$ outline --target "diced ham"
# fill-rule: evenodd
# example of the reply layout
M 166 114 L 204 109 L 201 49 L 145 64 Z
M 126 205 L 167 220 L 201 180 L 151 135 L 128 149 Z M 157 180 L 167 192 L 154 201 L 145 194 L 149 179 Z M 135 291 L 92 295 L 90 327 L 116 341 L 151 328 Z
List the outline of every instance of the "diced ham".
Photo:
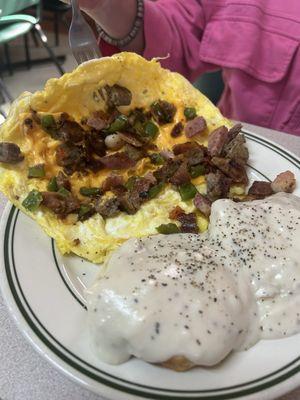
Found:
M 279 192 L 283 192 L 292 193 L 294 190 L 296 186 L 296 182 L 295 175 L 290 171 L 287 171 L 280 173 L 274 180 L 271 184 L 272 189 L 275 193 Z

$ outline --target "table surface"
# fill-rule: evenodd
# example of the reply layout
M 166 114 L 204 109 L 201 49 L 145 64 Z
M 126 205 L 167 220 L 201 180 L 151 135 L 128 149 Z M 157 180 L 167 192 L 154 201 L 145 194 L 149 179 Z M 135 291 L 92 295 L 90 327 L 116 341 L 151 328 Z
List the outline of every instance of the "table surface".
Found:
M 18 330 L 3 301 L 0 294 L 0 399 L 3 400 L 75 400 L 104 400 L 103 397 L 94 394 L 70 380 L 58 371 L 36 352 Z M 254 126 L 245 124 L 244 127 L 267 138 L 276 142 L 300 157 L 300 137 L 290 135 Z M 300 388 L 280 398 L 280 400 L 300 400 Z M 4 197 L 0 194 L 0 215 L 1 217 L 6 201 Z

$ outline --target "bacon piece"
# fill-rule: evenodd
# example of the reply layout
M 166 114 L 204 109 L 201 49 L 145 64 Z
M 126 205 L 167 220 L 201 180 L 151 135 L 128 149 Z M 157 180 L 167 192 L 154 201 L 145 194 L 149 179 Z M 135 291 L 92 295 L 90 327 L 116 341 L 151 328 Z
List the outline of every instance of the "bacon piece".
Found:
M 280 173 L 274 180 L 271 184 L 272 189 L 275 193 L 279 192 L 283 192 L 292 193 L 294 190 L 296 186 L 296 182 L 295 175 L 290 171 L 287 171 Z
M 213 157 L 210 162 L 214 165 L 230 178 L 231 178 L 234 183 L 241 183 L 246 184 L 248 183 L 248 179 L 245 167 L 242 165 L 234 161 L 227 158 L 219 157 Z
M 127 132 L 119 132 L 118 134 L 119 136 L 124 142 L 129 143 L 129 144 L 134 146 L 135 147 L 141 147 L 145 144 L 140 140 L 139 140 L 137 136 L 134 134 Z
M 221 126 L 213 131 L 209 136 L 208 139 L 208 153 L 212 156 L 217 156 L 221 155 L 224 146 L 228 139 L 228 130 L 225 126 Z
M 188 167 L 187 162 L 183 162 L 177 170 L 169 180 L 170 182 L 171 183 L 175 185 L 182 185 L 182 184 L 190 182 L 191 178 L 189 173 L 188 171 Z
M 203 133 L 203 132 L 207 127 L 206 121 L 202 116 L 198 116 L 192 120 L 188 121 L 186 125 L 185 126 L 185 133 L 186 137 L 190 138 L 196 135 Z
M 109 169 L 113 169 L 117 170 L 131 168 L 135 166 L 136 165 L 136 161 L 132 159 L 124 152 L 117 152 L 110 155 L 105 156 L 100 158 L 101 163 L 107 168 Z
M 229 192 L 231 180 L 227 177 L 220 171 L 218 171 L 214 173 L 212 172 L 207 175 L 206 174 L 207 192 L 207 196 L 209 200 L 214 201 L 221 198 L 227 198 Z
M 207 217 L 209 217 L 211 212 L 211 206 L 212 202 L 205 196 L 201 194 L 198 192 L 194 198 L 194 204 L 197 209 L 204 215 Z
M 264 197 L 272 195 L 273 193 L 272 187 L 270 182 L 262 181 L 254 181 L 248 191 L 248 195 L 253 195 L 257 198 L 264 198 Z

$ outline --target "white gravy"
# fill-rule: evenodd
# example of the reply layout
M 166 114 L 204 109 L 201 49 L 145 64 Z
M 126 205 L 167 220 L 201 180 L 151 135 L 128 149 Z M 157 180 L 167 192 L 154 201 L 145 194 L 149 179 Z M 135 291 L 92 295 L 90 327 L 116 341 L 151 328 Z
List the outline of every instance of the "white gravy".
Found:
M 280 193 L 266 199 L 243 203 L 235 203 L 230 200 L 218 200 L 213 204 L 209 230 L 203 235 L 190 234 L 160 235 L 139 239 L 130 239 L 114 252 L 87 296 L 89 324 L 93 344 L 99 358 L 108 363 L 119 364 L 134 356 L 149 362 L 159 363 L 178 355 L 184 356 L 195 364 L 210 366 L 219 362 L 233 350 L 247 349 L 261 339 L 279 338 L 300 332 L 300 199 L 296 196 Z

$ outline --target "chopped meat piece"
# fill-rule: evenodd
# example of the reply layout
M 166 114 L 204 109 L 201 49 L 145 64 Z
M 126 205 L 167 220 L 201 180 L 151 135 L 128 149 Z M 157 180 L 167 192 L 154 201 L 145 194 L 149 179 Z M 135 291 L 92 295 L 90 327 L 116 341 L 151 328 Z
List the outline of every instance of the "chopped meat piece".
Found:
M 270 182 L 262 181 L 254 181 L 248 191 L 248 195 L 252 195 L 256 197 L 257 198 L 264 198 L 264 197 L 272 195 L 273 193 L 272 187 Z
M 218 157 L 214 157 L 211 159 L 211 163 L 217 167 L 235 183 L 242 183 L 246 184 L 248 183 L 248 179 L 245 167 L 242 165 L 234 161 L 227 158 Z
M 179 122 L 175 124 L 171 131 L 171 137 L 176 138 L 180 136 L 182 132 L 184 127 L 183 128 L 183 123 L 181 122 Z
M 86 124 L 90 127 L 95 129 L 99 131 L 104 129 L 108 127 L 107 115 L 104 113 L 100 111 L 96 111 L 87 119 Z
M 174 153 L 172 151 L 168 150 L 162 150 L 160 153 L 161 156 L 166 160 L 174 158 Z
M 119 200 L 115 197 L 106 200 L 99 198 L 101 199 L 97 199 L 95 206 L 96 211 L 104 218 L 110 218 L 115 216 L 120 212 L 119 208 L 120 204 Z
M 73 172 L 83 170 L 86 166 L 86 154 L 85 149 L 81 146 L 76 146 L 69 143 L 63 143 L 57 147 L 56 152 L 56 161 L 59 166 L 65 167 L 65 172 L 68 174 L 72 174 Z
M 147 198 L 149 189 L 152 183 L 152 179 L 145 176 L 146 177 L 137 178 L 134 182 L 133 187 L 129 191 L 119 198 L 121 205 L 121 209 L 130 214 L 135 214 L 138 210 L 142 204 Z
M 43 198 L 42 205 L 43 205 L 51 210 L 60 217 L 63 218 L 69 214 L 75 212 L 79 209 L 80 205 L 79 201 L 71 195 L 67 196 L 67 197 L 55 192 L 41 192 Z
M 176 155 L 178 155 L 186 153 L 191 150 L 197 149 L 201 146 L 198 143 L 194 142 L 187 142 L 179 144 L 173 146 L 173 153 Z
M 191 213 L 187 214 L 185 212 L 181 207 L 177 206 L 169 213 L 170 220 L 171 219 L 178 220 L 181 224 L 180 231 L 186 233 L 198 233 L 199 229 L 197 223 L 196 215 L 195 213 Z
M 19 146 L 14 143 L 6 142 L 1 142 L 0 145 L 0 162 L 10 164 L 15 164 L 20 162 L 24 160 L 24 157 L 20 150 Z
M 124 150 L 125 154 L 129 157 L 129 159 L 134 161 L 135 162 L 145 157 L 147 154 L 144 149 L 139 149 L 129 144 L 127 144 L 124 146 Z
M 113 169 L 117 170 L 130 168 L 136 165 L 136 161 L 130 158 L 129 155 L 124 152 L 117 152 L 103 157 L 101 157 L 100 161 L 105 167 L 109 169 Z
M 172 219 L 177 220 L 179 216 L 185 213 L 185 212 L 180 206 L 176 206 L 175 208 L 171 210 L 169 214 L 169 218 Z
M 151 113 L 154 119 L 161 125 L 173 122 L 174 117 L 176 113 L 176 109 L 174 105 L 166 101 L 162 100 L 158 100 L 151 105 Z
M 185 157 L 187 161 L 189 166 L 192 166 L 205 162 L 206 156 L 206 150 L 204 147 L 200 146 L 197 148 L 195 148 L 186 153 Z
M 103 163 L 102 163 L 100 159 L 92 157 L 90 157 L 88 161 L 87 168 L 91 171 L 95 173 L 99 171 L 105 167 Z
M 199 233 L 199 228 L 197 222 L 196 214 L 194 213 L 187 213 L 189 214 L 184 213 L 178 216 L 178 220 L 181 224 L 180 230 L 184 233 Z
M 61 140 L 65 142 L 78 143 L 83 141 L 85 134 L 85 132 L 79 124 L 74 121 L 64 121 L 60 128 L 58 130 L 56 134 L 57 135 L 57 139 Z
M 101 188 L 103 192 L 109 191 L 115 188 L 120 187 L 124 187 L 124 178 L 120 175 L 113 174 L 109 176 L 108 176 L 102 184 Z
M 132 98 L 132 93 L 126 88 L 117 84 L 112 85 L 114 86 L 105 85 L 103 88 L 102 87 L 100 92 L 102 97 L 106 103 L 109 108 L 113 108 L 119 106 L 123 106 L 130 105 Z
M 228 142 L 229 142 L 235 138 L 241 131 L 242 127 L 242 124 L 240 123 L 238 123 L 233 126 L 233 127 L 229 129 L 228 138 Z
M 209 217 L 209 216 L 211 212 L 211 206 L 212 202 L 205 196 L 199 193 L 197 193 L 194 199 L 194 204 L 195 206 L 201 213 L 207 217 Z
M 71 185 L 69 180 L 67 176 L 61 171 L 60 171 L 57 176 L 56 180 L 58 188 L 62 188 L 63 187 L 68 190 L 70 191 L 71 189 Z
M 249 153 L 247 148 L 245 145 L 245 139 L 243 135 L 239 134 L 238 135 L 234 137 L 231 141 L 226 144 L 225 145 L 223 149 L 223 154 L 225 157 L 235 161 L 241 164 L 246 164 L 246 161 L 247 163 L 249 157 Z
M 87 139 L 86 144 L 89 152 L 93 152 L 100 157 L 105 155 L 106 151 L 105 146 L 106 148 L 103 138 L 98 132 L 92 131 L 88 136 L 87 134 Z
M 188 171 L 188 167 L 187 162 L 183 162 L 177 170 L 169 180 L 170 182 L 171 183 L 175 185 L 181 185 L 190 182 L 191 178 L 189 173 Z
M 228 195 L 230 187 L 231 180 L 224 175 L 221 171 L 216 171 L 218 172 L 212 173 L 212 172 L 207 175 L 206 174 L 207 192 L 207 196 L 209 200 L 214 201 L 221 198 L 225 198 L 229 196 Z
M 173 151 L 175 155 L 178 155 L 183 154 L 185 158 L 188 162 L 189 166 L 195 165 L 203 162 L 207 153 L 207 151 L 205 147 L 195 142 L 188 142 L 184 143 L 173 146 Z
M 213 131 L 209 136 L 208 139 L 208 153 L 212 156 L 217 156 L 221 155 L 224 146 L 228 139 L 228 130 L 225 126 L 221 126 Z
M 292 193 L 294 190 L 296 186 L 296 182 L 295 175 L 290 171 L 286 171 L 281 173 L 280 173 L 271 184 L 272 189 L 275 193 L 279 192 L 283 192 Z
M 202 133 L 207 127 L 207 126 L 206 122 L 204 118 L 200 116 L 198 116 L 192 120 L 188 121 L 186 125 L 185 126 L 185 133 L 186 137 L 190 138 L 194 136 Z
M 175 173 L 180 166 L 182 162 L 180 159 L 179 159 L 173 158 L 175 159 L 168 159 L 162 167 L 158 169 L 153 173 L 158 183 L 168 181 Z
M 135 147 L 142 147 L 144 144 L 136 135 L 128 132 L 119 132 L 118 134 L 119 136 L 123 141 L 132 145 Z
M 155 185 L 157 182 L 157 181 L 152 172 L 148 172 L 144 177 L 151 185 Z
M 133 110 L 132 110 L 129 115 L 128 117 L 128 121 L 130 125 L 130 126 L 134 127 L 136 123 L 139 123 L 144 124 L 149 118 L 142 108 L 137 108 Z M 151 116 L 150 117 L 151 119 Z
M 25 132 L 26 133 L 27 133 L 31 130 L 32 130 L 34 126 L 34 122 L 32 118 L 25 118 L 24 122 Z

